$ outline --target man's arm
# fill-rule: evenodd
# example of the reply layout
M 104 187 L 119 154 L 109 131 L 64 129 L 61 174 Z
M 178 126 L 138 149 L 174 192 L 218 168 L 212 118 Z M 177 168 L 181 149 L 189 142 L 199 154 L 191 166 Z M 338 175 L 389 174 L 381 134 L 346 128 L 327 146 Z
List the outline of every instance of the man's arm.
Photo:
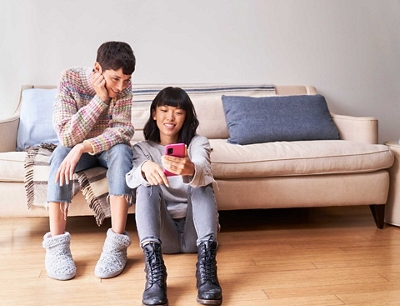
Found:
M 53 125 L 61 144 L 67 147 L 72 147 L 82 142 L 93 128 L 96 124 L 100 115 L 109 106 L 96 95 L 87 105 L 80 106 L 76 100 L 80 98 L 76 88 L 80 84 L 75 84 L 70 80 L 74 78 L 77 79 L 81 77 L 76 71 L 74 76 L 70 78 L 66 70 L 62 75 L 59 83 L 57 96 L 55 101 L 53 113 Z

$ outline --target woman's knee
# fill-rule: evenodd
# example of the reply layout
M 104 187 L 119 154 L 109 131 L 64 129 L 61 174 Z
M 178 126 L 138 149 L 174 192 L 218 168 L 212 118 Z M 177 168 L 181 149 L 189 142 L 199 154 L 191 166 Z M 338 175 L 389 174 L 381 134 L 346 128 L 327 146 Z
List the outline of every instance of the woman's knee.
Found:
M 153 185 L 149 186 L 139 185 L 136 190 L 136 198 L 152 198 L 157 197 L 159 200 L 162 196 L 162 191 L 160 186 L 158 185 Z
M 210 185 L 200 187 L 192 188 L 194 187 L 189 187 L 188 193 L 192 199 L 198 197 L 202 197 L 200 198 L 207 197 L 213 197 L 214 195 L 212 184 L 208 184 Z

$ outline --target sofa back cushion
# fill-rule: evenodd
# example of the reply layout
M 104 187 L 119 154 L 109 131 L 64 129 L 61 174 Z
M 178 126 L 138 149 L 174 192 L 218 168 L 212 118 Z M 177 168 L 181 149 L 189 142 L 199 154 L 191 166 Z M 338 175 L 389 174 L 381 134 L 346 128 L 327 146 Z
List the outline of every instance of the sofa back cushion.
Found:
M 221 99 L 222 95 L 237 96 L 241 96 L 264 97 L 276 94 L 274 85 L 231 85 L 215 84 L 211 85 L 207 84 L 174 84 L 173 87 L 180 87 L 186 91 L 190 97 L 194 105 L 200 124 L 198 129 L 198 133 L 211 139 L 216 139 L 220 138 L 225 139 L 229 137 L 228 129 L 226 123 Z M 169 85 L 147 85 L 133 84 L 133 96 L 132 121 L 135 128 L 135 134 L 133 140 L 138 141 L 143 140 L 143 129 L 145 124 L 149 118 L 150 114 L 150 106 L 152 101 L 160 90 Z
M 229 135 L 221 99 L 222 95 L 237 96 L 241 96 L 262 97 L 274 95 L 289 95 L 312 94 L 316 93 L 315 88 L 307 86 L 292 86 L 254 85 L 244 85 L 236 84 L 232 85 L 220 84 L 173 84 L 172 86 L 180 87 L 187 91 L 194 104 L 200 123 L 198 133 L 212 139 L 227 139 Z M 54 99 L 56 92 L 56 86 L 40 86 L 26 85 L 23 91 L 21 105 L 22 121 L 19 129 L 18 144 L 19 150 L 23 150 L 27 146 L 33 145 L 42 142 L 47 142 L 58 143 L 56 136 L 51 123 L 52 114 Z M 146 84 L 132 84 L 133 94 L 132 121 L 135 128 L 135 134 L 133 138 L 133 142 L 143 140 L 143 128 L 149 117 L 149 109 L 152 101 L 159 91 L 170 85 L 168 84 L 158 84 L 154 85 Z M 26 118 L 34 114 L 28 114 L 31 110 L 28 106 L 30 103 L 36 107 L 31 109 L 37 112 L 32 119 Z M 46 107 L 37 107 L 41 102 Z M 40 121 L 40 127 L 34 123 Z M 45 121 L 37 118 L 41 118 L 46 117 Z M 44 133 L 38 132 L 44 129 Z M 29 138 L 33 136 L 33 141 Z M 44 92 L 44 96 L 40 95 Z
M 31 146 L 38 145 L 41 143 L 51 143 L 58 144 L 59 142 L 52 125 L 52 115 L 54 102 L 57 92 L 56 88 L 49 89 L 39 88 L 30 88 L 22 91 L 20 110 L 20 119 L 17 136 L 17 151 L 22 151 Z

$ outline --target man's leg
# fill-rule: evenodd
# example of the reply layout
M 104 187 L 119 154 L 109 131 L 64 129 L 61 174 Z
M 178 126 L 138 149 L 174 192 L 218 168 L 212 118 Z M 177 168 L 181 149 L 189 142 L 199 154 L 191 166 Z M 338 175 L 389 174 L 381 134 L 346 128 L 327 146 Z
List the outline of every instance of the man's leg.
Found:
M 109 188 L 109 198 L 111 213 L 111 219 L 112 227 L 107 232 L 107 236 L 103 247 L 103 251 L 95 268 L 95 275 L 101 278 L 110 278 L 119 275 L 123 270 L 127 262 L 127 249 L 131 242 L 129 234 L 125 231 L 129 202 L 132 202 L 132 190 L 126 185 L 125 174 L 131 170 L 132 164 L 132 150 L 130 146 L 123 144 L 119 144 L 114 146 L 109 150 L 101 154 L 99 158 L 100 165 L 108 168 L 107 177 Z

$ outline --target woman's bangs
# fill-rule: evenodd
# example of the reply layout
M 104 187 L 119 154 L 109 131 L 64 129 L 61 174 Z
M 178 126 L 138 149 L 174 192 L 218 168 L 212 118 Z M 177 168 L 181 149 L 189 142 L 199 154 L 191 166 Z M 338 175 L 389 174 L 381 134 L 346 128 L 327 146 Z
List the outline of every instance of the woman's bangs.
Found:
M 169 96 L 164 99 L 160 99 L 158 102 L 157 106 L 169 106 L 179 108 L 183 108 L 182 101 L 180 98 L 181 97 L 173 97 Z

